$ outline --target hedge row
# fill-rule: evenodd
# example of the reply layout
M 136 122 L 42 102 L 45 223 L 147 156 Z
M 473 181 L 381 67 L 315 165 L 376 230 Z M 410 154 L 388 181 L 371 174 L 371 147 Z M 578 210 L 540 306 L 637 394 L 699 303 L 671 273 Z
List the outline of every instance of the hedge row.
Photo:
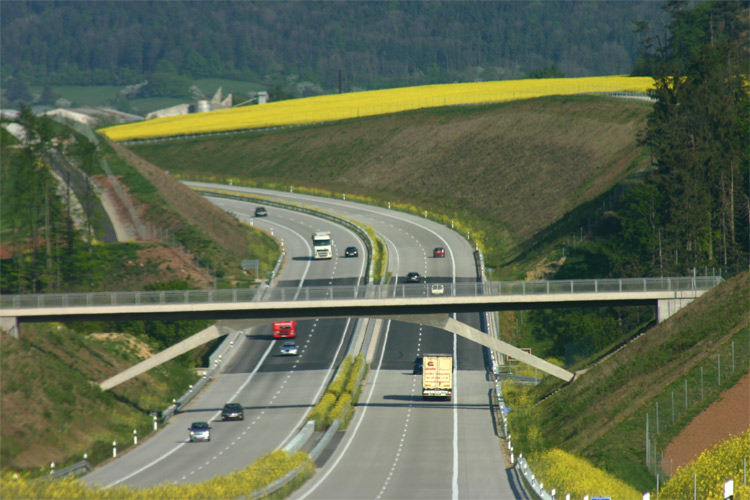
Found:
M 364 364 L 364 356 L 360 353 L 356 358 L 351 355 L 347 355 L 339 368 L 338 374 L 328 387 L 320 401 L 309 414 L 309 419 L 315 421 L 315 430 L 322 430 L 328 428 L 336 419 L 343 418 L 353 401 L 356 401 L 359 391 L 359 376 Z

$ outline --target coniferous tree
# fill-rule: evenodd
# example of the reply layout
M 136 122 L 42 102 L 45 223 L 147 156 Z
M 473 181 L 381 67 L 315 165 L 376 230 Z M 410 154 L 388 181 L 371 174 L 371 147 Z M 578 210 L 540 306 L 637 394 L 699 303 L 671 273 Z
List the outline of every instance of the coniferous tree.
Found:
M 657 188 L 661 224 L 653 229 L 658 235 L 661 258 L 659 272 L 683 273 L 695 267 L 747 268 L 749 251 L 747 236 L 749 204 L 747 187 L 750 180 L 748 164 L 748 89 L 746 78 L 748 74 L 748 2 L 715 1 L 698 4 L 694 9 L 685 9 L 685 2 L 670 2 L 667 7 L 673 18 L 668 42 L 661 54 L 659 74 L 653 96 L 656 100 L 646 136 L 656 161 L 657 173 L 650 181 Z

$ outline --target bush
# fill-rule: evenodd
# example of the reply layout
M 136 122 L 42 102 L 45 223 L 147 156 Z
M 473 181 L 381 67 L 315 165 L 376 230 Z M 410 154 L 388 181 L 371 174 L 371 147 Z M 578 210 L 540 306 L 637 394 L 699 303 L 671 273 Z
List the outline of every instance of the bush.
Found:
M 330 392 L 326 392 L 318 403 L 309 414 L 308 419 L 315 421 L 315 429 L 318 430 L 325 428 L 326 424 L 326 416 L 331 408 L 333 407 L 337 399 L 335 395 Z
M 326 420 L 326 425 L 329 426 L 337 419 L 341 419 L 350 405 L 352 400 L 352 396 L 348 393 L 343 393 L 338 399 L 335 405 L 328 414 Z
M 332 383 L 328 386 L 327 391 L 333 393 L 338 398 L 344 390 L 347 381 L 351 370 L 352 360 L 352 355 L 347 355 L 340 366 L 336 377 Z
M 590 497 L 598 496 L 629 500 L 641 498 L 642 494 L 629 485 L 599 469 L 595 467 L 585 460 L 558 449 L 551 449 L 533 458 L 529 458 L 530 465 L 538 480 L 545 485 L 545 490 L 556 489 L 556 496 L 561 499 L 568 493 L 574 498 L 583 498 L 585 494 Z

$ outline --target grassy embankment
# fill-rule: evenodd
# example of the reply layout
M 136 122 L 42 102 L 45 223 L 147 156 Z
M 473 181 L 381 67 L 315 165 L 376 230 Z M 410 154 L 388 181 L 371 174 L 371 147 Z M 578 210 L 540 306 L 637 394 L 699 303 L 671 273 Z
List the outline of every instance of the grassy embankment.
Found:
M 111 455 L 113 439 L 121 449 L 133 442 L 133 429 L 137 427 L 141 440 L 149 433 L 153 423 L 147 412 L 163 410 L 196 379 L 195 372 L 179 361 L 170 362 L 109 392 L 102 393 L 95 384 L 139 362 L 151 348 L 129 335 L 91 338 L 55 325 L 23 325 L 20 342 L 4 335 L 2 339 L 2 425 L 0 429 L 0 455 L 3 470 L 42 469 L 55 462 L 58 468 L 82 459 L 85 452 L 94 464 Z M 213 262 L 218 275 L 217 286 L 248 286 L 255 277 L 241 274 L 240 259 L 257 258 L 261 260 L 261 273 L 272 268 L 278 256 L 278 247 L 271 238 L 242 224 L 169 176 L 118 146 L 104 143 L 101 149 L 112 171 L 126 187 L 142 222 L 155 228 L 166 229 L 190 252 L 198 254 L 202 262 Z M 213 285 L 213 280 L 200 279 L 186 252 L 156 242 L 131 242 L 107 245 L 109 271 L 104 282 L 94 289 L 141 290 L 143 285 L 183 279 L 196 288 Z M 186 355 L 192 360 L 199 359 L 210 345 Z M 127 342 L 139 345 L 137 356 Z
M 656 458 L 690 421 L 736 383 L 750 368 L 750 315 L 747 307 L 750 302 L 750 273 L 745 272 L 714 289 L 669 320 L 651 329 L 602 362 L 592 366 L 576 381 L 555 391 L 561 384 L 548 378 L 524 398 L 518 394 L 508 394 L 518 404 L 513 416 L 517 424 L 513 430 L 514 442 L 528 454 L 551 448 L 559 448 L 581 456 L 645 492 L 655 487 Z M 646 466 L 645 429 L 647 412 L 650 416 L 650 436 L 652 464 Z M 655 408 L 660 402 L 661 424 L 658 434 Z M 675 393 L 677 397 L 674 416 L 670 402 Z M 534 403 L 549 394 L 553 394 L 539 403 Z M 719 355 L 724 363 L 716 363 Z
M 2 410 L 2 439 L 0 443 L 0 458 L 3 470 L 47 470 L 53 461 L 58 468 L 80 461 L 87 452 L 89 462 L 98 463 L 112 456 L 112 442 L 116 440 L 120 451 L 133 444 L 133 429 L 138 429 L 139 440 L 145 439 L 154 427 L 149 412 L 162 410 L 183 393 L 196 378 L 195 373 L 178 360 L 174 360 L 107 392 L 102 392 L 96 384 L 149 356 L 152 350 L 146 344 L 128 335 L 118 334 L 82 335 L 57 324 L 25 324 L 19 341 L 4 333 L 0 337 L 1 354 L 0 361 L 0 406 Z
M 134 200 L 142 223 L 152 226 L 161 233 L 166 233 L 166 239 L 177 242 L 189 253 L 197 256 L 200 262 L 217 276 L 217 285 L 220 288 L 250 285 L 256 276 L 244 275 L 241 269 L 241 259 L 259 259 L 261 263 L 260 276 L 274 267 L 279 254 L 279 247 L 271 237 L 240 222 L 159 169 L 116 144 L 104 143 L 103 147 L 108 158 L 110 167 L 115 175 L 120 177 Z
M 440 214 L 474 229 L 472 239 L 481 231 L 488 265 L 500 270 L 492 278 L 518 278 L 544 254 L 578 232 L 616 183 L 649 164 L 635 137 L 643 129 L 650 106 L 646 103 L 589 96 L 547 98 L 478 107 L 436 108 L 284 130 L 247 132 L 243 134 L 128 146 L 132 151 L 178 178 L 250 185 L 298 190 L 305 188 L 321 193 L 346 194 L 348 199 L 363 198 L 379 204 L 398 203 L 419 213 Z

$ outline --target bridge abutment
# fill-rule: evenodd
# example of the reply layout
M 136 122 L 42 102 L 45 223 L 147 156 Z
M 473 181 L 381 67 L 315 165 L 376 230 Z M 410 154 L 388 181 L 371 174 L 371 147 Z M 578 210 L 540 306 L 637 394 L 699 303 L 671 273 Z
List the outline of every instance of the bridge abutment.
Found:
M 681 309 L 685 307 L 695 299 L 693 296 L 688 298 L 660 299 L 657 302 L 657 323 L 661 323 L 676 313 Z
M 19 339 L 20 335 L 20 328 L 19 323 L 17 317 L 0 317 L 0 329 L 6 331 L 15 339 Z

